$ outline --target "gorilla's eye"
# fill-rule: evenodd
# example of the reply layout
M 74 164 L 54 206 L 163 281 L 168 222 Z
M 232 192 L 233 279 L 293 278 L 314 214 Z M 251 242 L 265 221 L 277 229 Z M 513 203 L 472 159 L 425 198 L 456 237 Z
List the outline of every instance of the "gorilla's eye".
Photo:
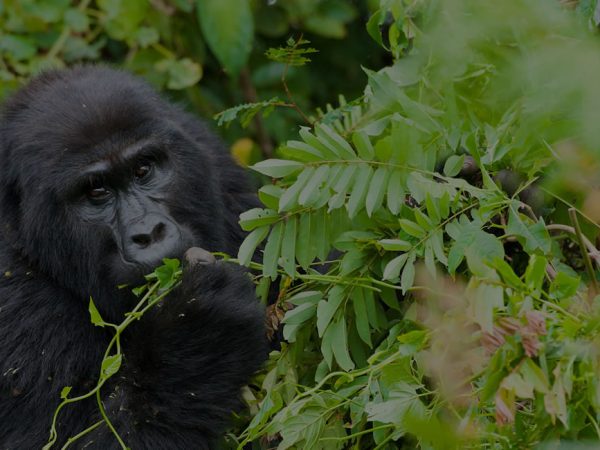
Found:
M 110 191 L 105 187 L 101 179 L 90 180 L 89 186 L 87 190 L 87 196 L 92 200 L 104 200 L 110 196 Z
M 143 179 L 149 175 L 151 173 L 152 169 L 152 165 L 150 162 L 146 161 L 141 161 L 137 166 L 134 171 L 134 175 L 136 179 Z

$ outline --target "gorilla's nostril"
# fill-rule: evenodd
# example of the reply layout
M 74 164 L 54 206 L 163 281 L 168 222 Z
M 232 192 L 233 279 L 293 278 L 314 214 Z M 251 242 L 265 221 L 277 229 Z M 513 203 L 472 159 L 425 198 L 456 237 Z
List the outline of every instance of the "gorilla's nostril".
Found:
M 132 241 L 136 244 L 143 248 L 147 247 L 151 244 L 152 240 L 150 235 L 148 234 L 138 234 L 131 237 Z
M 165 224 L 161 222 L 154 227 L 151 237 L 153 242 L 157 242 L 162 240 L 165 236 L 166 232 L 166 228 Z

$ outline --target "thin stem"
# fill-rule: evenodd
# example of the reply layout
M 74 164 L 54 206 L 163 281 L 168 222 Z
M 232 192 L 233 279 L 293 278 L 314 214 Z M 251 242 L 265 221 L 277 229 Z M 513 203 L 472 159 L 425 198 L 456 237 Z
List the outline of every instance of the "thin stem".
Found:
M 570 208 L 568 211 L 572 223 L 574 227 L 576 232 L 575 234 L 579 242 L 580 247 L 581 251 L 587 271 L 591 281 L 594 292 L 595 295 L 599 292 L 597 279 L 592 264 L 589 253 L 586 249 L 586 245 L 583 234 L 581 230 L 580 225 L 577 218 L 577 213 L 574 208 Z
M 66 449 L 73 443 L 78 440 L 85 435 L 91 432 L 97 428 L 105 422 L 101 420 L 94 424 L 77 434 L 69 438 L 65 444 L 61 449 L 61 450 L 65 450 Z

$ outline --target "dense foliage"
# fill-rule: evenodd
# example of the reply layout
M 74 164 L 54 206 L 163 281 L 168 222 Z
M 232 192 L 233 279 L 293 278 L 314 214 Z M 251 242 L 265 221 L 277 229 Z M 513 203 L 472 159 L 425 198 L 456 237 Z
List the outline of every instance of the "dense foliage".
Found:
M 143 76 L 174 99 L 182 101 L 207 118 L 232 105 L 269 99 L 282 94 L 281 81 L 283 66 L 265 58 L 264 53 L 268 48 L 282 45 L 289 36 L 297 37 L 302 34 L 319 49 L 310 68 L 293 67 L 285 74 L 296 103 L 308 111 L 335 100 L 339 91 L 353 97 L 359 95 L 365 80 L 360 64 L 381 67 L 385 53 L 368 36 L 363 24 L 370 12 L 367 0 L 287 0 L 283 1 L 249 0 L 4 0 L 0 2 L 0 100 L 40 69 L 84 62 L 111 62 Z M 264 154 L 270 154 L 278 142 L 292 137 L 301 118 L 296 112 L 283 108 L 279 113 L 253 123 L 250 131 L 233 126 L 223 131 L 231 142 L 244 137 L 237 148 L 243 160 L 256 160 Z
M 266 300 L 274 282 L 281 294 L 268 311 L 271 330 L 283 339 L 264 370 L 243 394 L 249 406 L 223 444 L 227 448 L 330 449 L 597 448 L 600 441 L 600 299 L 598 292 L 600 209 L 600 63 L 597 30 L 600 14 L 596 1 L 384 0 L 366 3 L 329 0 L 264 1 L 90 1 L 0 1 L 1 92 L 7 92 L 41 66 L 107 58 L 137 72 L 206 114 L 240 103 L 218 115 L 219 122 L 248 124 L 261 152 L 241 152 L 244 162 L 273 152 L 265 137 L 283 143 L 270 158 L 252 165 L 265 182 L 259 193 L 264 208 L 244 212 L 239 223 L 249 234 L 238 255 L 228 259 L 254 268 L 258 294 Z M 337 106 L 313 113 L 314 107 L 331 101 L 341 93 Z M 240 128 L 230 127 L 229 138 L 240 136 Z M 256 248 L 262 256 L 259 263 L 252 259 Z M 223 82 L 221 65 L 230 78 Z M 305 122 L 299 131 L 289 125 Z M 362 95 L 357 87 L 367 79 Z
M 594 27 L 593 4 L 580 4 L 575 13 L 554 2 L 452 0 L 419 2 L 384 0 L 367 25 L 370 34 L 393 54 L 394 64 L 377 72 L 368 70 L 368 84 L 362 97 L 329 112 L 279 149 L 278 158 L 260 162 L 252 168 L 274 180 L 259 190 L 264 207 L 243 213 L 240 224 L 250 233 L 238 256 L 240 262 L 259 268 L 258 289 L 264 296 L 270 283 L 278 282 L 282 293 L 269 314 L 273 327 L 283 326 L 284 343 L 274 354 L 254 396 L 251 421 L 235 439 L 239 448 L 252 441 L 254 447 L 337 449 L 342 448 L 531 448 L 543 443 L 574 440 L 600 441 L 599 327 L 600 309 L 597 280 L 600 255 L 594 244 L 598 236 L 600 91 L 597 81 L 600 45 L 586 25 Z M 263 244 L 262 265 L 251 263 L 252 250 Z

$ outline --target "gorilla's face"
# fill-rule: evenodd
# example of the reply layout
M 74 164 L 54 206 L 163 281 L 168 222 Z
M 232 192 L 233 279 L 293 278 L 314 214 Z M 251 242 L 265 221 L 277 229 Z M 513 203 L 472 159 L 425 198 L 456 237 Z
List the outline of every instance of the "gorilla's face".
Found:
M 0 217 L 3 233 L 32 269 L 48 276 L 58 285 L 66 287 L 85 299 L 92 295 L 98 303 L 112 304 L 119 284 L 137 285 L 164 257 L 180 257 L 188 247 L 197 246 L 210 250 L 223 250 L 234 235 L 226 230 L 226 223 L 235 223 L 237 216 L 225 220 L 226 207 L 221 182 L 220 173 L 231 169 L 219 162 L 221 146 L 213 135 L 197 121 L 163 100 L 143 82 L 125 73 L 103 68 L 81 67 L 65 72 L 51 72 L 36 79 L 6 103 L 0 132 Z
M 156 140 L 146 139 L 125 147 L 85 166 L 73 182 L 68 197 L 73 205 L 71 211 L 84 224 L 98 230 L 106 239 L 104 262 L 111 270 L 115 282 L 119 284 L 140 282 L 141 276 L 160 264 L 162 259 L 180 257 L 186 249 L 194 245 L 193 233 L 187 225 L 176 220 L 169 210 L 170 190 L 174 183 L 174 168 L 164 144 Z

